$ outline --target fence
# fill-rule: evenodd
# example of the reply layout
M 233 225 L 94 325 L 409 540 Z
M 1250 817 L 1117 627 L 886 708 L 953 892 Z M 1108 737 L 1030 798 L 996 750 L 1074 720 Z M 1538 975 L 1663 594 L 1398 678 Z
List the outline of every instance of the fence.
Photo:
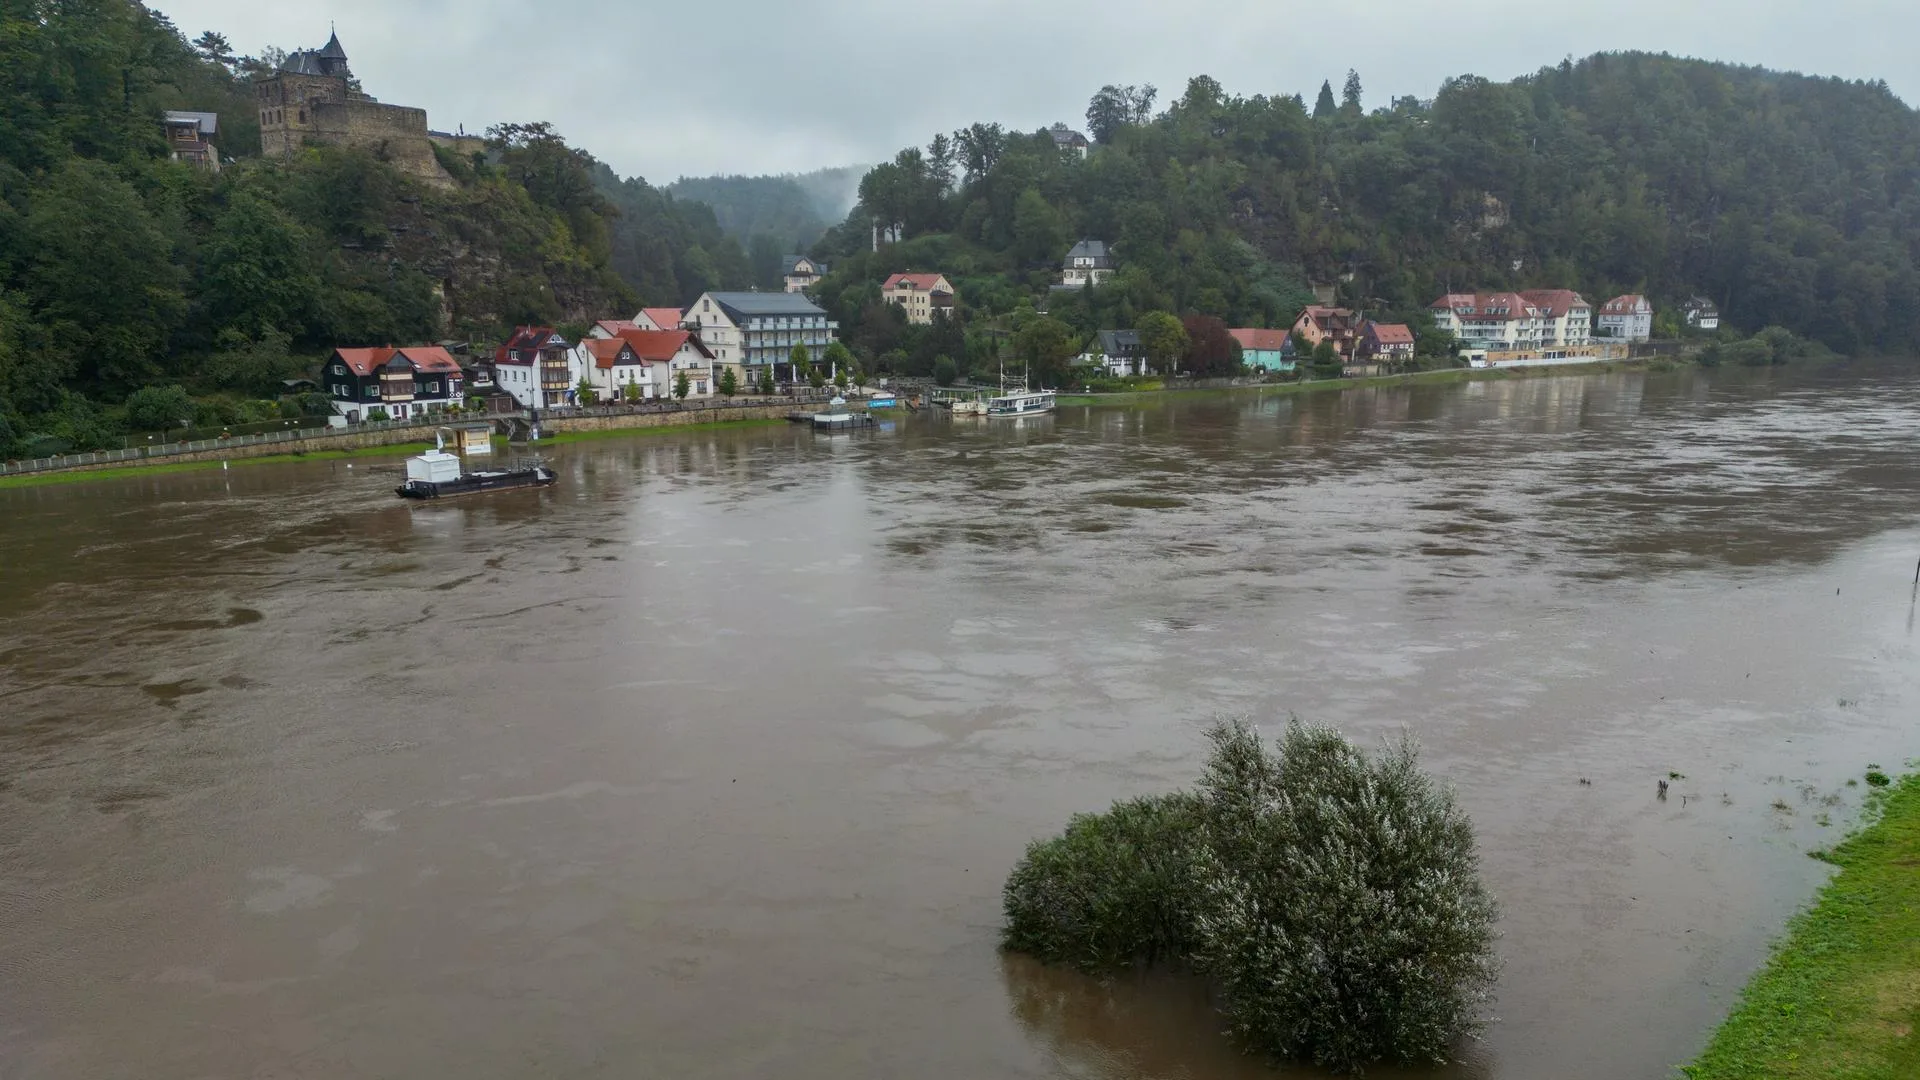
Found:
M 500 414 L 439 413 L 417 418 L 361 422 L 342 428 L 297 428 L 224 438 L 184 441 L 140 447 L 0 462 L 0 477 L 88 466 L 107 465 L 266 444 L 297 442 L 321 442 L 330 438 L 399 429 L 419 429 L 426 438 L 435 428 L 451 424 L 508 421 L 529 417 L 525 411 Z M 812 403 L 828 400 L 835 391 L 806 388 L 768 398 L 711 398 L 539 409 L 539 419 L 545 420 L 763 408 L 773 405 Z

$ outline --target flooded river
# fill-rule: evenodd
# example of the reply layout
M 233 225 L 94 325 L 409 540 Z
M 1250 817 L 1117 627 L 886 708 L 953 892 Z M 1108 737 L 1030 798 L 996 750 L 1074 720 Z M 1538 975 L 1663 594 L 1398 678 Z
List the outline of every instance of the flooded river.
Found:
M 903 415 L 891 430 L 824 437 L 786 426 L 607 439 L 553 449 L 560 486 L 440 505 L 398 505 L 394 462 L 310 462 L 0 492 L 0 1075 L 10 1079 L 229 1077 L 1294 1078 L 1234 1052 L 1194 986 L 1158 977 L 1098 983 L 998 954 L 999 886 L 1027 841 L 1111 800 L 1191 783 L 1211 717 L 1302 715 L 1371 742 L 1407 727 L 1473 815 L 1504 922 L 1497 1024 L 1447 1078 L 1657 1077 L 1695 1052 L 1785 919 L 1824 876 L 1807 851 L 1837 838 L 1860 799 L 1846 780 L 1920 752 L 1912 580 L 1920 546 L 1920 380 L 1885 375 L 1723 372 L 1532 379 L 1308 396 L 1225 394 L 994 425 Z

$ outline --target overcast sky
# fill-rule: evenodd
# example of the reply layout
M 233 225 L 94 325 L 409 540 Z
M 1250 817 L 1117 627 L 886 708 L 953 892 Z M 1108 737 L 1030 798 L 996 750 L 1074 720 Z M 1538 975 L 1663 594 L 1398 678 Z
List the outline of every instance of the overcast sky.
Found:
M 619 172 L 663 184 L 685 174 L 784 172 L 882 160 L 900 148 L 978 120 L 1029 130 L 1062 120 L 1081 127 L 1088 98 L 1104 83 L 1154 83 L 1164 105 L 1195 73 L 1211 74 L 1233 94 L 1315 94 L 1323 78 L 1339 88 L 1348 66 L 1360 71 L 1369 108 L 1406 93 L 1430 99 L 1445 76 L 1469 72 L 1503 80 L 1601 50 L 1643 49 L 1888 83 L 1909 104 L 1920 99 L 1920 67 L 1911 62 L 1920 14 L 1916 0 L 1612 0 L 1607 4 L 1542 5 L 1488 0 L 1354 0 L 1310 5 L 1279 0 L 1107 0 L 1103 3 L 1009 0 L 921 3 L 874 0 L 724 0 L 690 3 L 607 0 L 333 0 L 299 4 L 247 0 L 148 0 L 189 35 L 216 28 L 244 55 L 273 44 L 290 50 L 324 44 L 332 21 L 366 91 L 387 102 L 425 107 L 435 129 L 478 131 L 496 122 L 545 120 Z

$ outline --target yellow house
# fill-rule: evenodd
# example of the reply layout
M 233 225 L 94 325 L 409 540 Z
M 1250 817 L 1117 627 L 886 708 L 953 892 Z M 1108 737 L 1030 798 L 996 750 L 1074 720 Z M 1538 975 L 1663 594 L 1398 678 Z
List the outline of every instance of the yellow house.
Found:
M 954 290 L 942 274 L 916 273 L 895 273 L 883 283 L 882 296 L 886 302 L 900 305 L 905 311 L 909 324 L 930 325 L 935 311 L 944 311 L 950 318 L 954 313 Z

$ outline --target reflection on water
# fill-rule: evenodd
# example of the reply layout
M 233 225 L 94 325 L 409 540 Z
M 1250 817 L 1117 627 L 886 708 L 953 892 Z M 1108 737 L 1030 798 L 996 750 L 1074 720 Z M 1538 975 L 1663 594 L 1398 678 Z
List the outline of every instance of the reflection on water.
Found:
M 390 497 L 399 462 L 315 462 L 0 492 L 0 985 L 7 986 L 0 1069 L 7 1077 L 317 1075 L 1292 1077 L 1234 1050 L 1196 982 L 1159 974 L 1100 982 L 996 953 L 999 882 L 1028 840 L 1113 799 L 1192 783 L 1214 715 L 1298 713 L 1367 740 L 1410 727 L 1479 824 L 1488 880 L 1504 905 L 1499 1021 L 1447 1078 L 1657 1074 L 1690 1054 L 1823 867 L 1806 858 L 1858 804 L 1845 779 L 1916 752 L 1912 603 L 1920 384 L 1897 374 L 1726 372 L 1527 379 L 1329 394 L 1196 396 L 1004 424 L 903 416 L 893 428 L 827 437 L 788 427 L 632 437 L 551 449 L 560 486 L 420 507 Z

